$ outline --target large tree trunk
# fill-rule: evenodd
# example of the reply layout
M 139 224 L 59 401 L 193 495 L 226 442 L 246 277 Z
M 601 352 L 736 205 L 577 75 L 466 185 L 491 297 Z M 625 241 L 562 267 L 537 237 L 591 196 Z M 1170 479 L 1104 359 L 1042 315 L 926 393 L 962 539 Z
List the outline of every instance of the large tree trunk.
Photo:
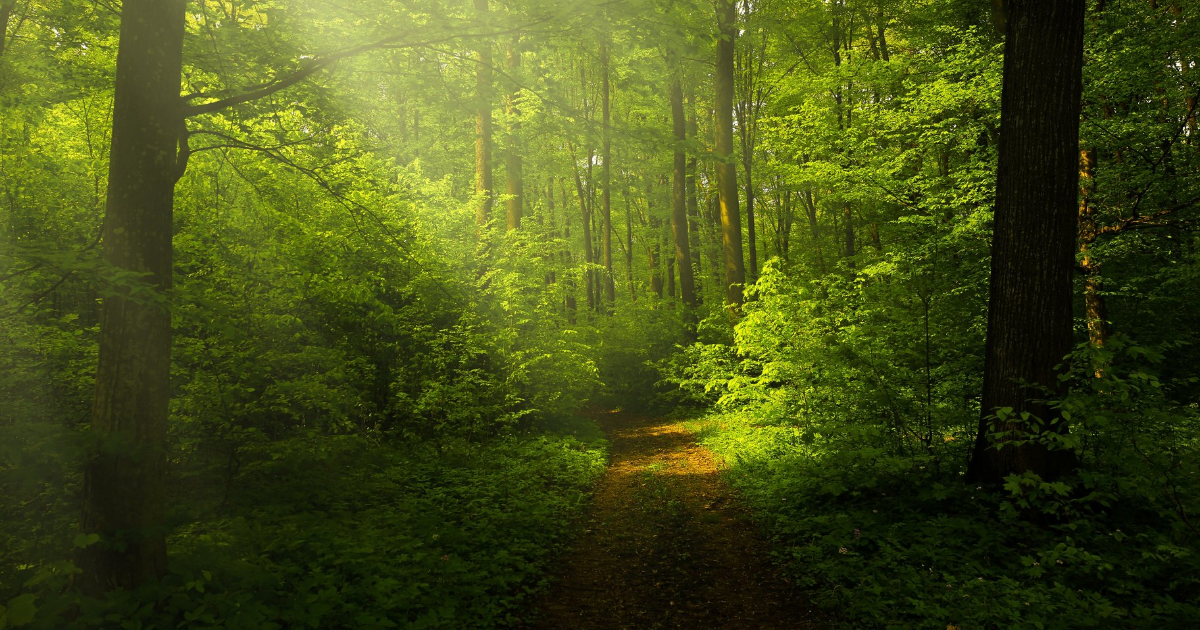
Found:
M 745 272 L 740 213 L 739 209 L 736 166 L 734 161 L 733 126 L 734 67 L 735 42 L 737 35 L 737 12 L 734 0 L 717 0 L 717 18 L 719 34 L 715 80 L 715 116 L 714 143 L 718 190 L 718 201 L 722 235 L 727 303 L 734 306 L 742 304 Z
M 611 190 L 611 146 L 610 75 L 609 52 L 607 42 L 602 41 L 600 47 L 600 58 L 602 78 L 602 158 L 602 228 L 602 249 L 605 268 L 604 290 L 607 303 L 611 306 L 615 300 L 615 288 L 612 251 Z
M 1052 450 L 1035 440 L 1018 445 L 994 445 L 990 434 L 997 409 L 1012 409 L 1009 419 L 994 422 L 998 431 L 1013 431 L 1024 412 L 1045 421 L 1036 431 L 1066 431 L 1066 425 L 1048 405 L 1038 401 L 1048 396 L 1039 387 L 1061 392 L 1055 369 L 1072 347 L 1072 280 L 1077 240 L 1078 141 L 1085 0 L 1012 0 L 1008 1 L 997 189 L 994 226 L 982 414 L 968 479 L 997 485 L 1008 475 L 1031 471 L 1046 479 L 1053 479 L 1074 465 L 1070 450 Z
M 80 551 L 81 587 L 93 595 L 117 588 L 130 588 L 163 575 L 167 562 L 164 518 L 167 423 L 170 383 L 171 318 L 167 296 L 172 284 L 173 189 L 182 169 L 179 147 L 183 129 L 183 103 L 180 96 L 185 0 L 124 0 L 116 74 L 108 184 L 103 235 L 103 256 L 113 269 L 143 274 L 137 281 L 154 290 L 152 294 L 125 286 L 115 286 L 116 295 L 104 298 L 101 309 L 99 360 L 90 428 L 96 447 L 85 463 L 80 530 L 101 535 L 100 542 Z
M 687 211 L 687 157 L 685 153 L 686 133 L 687 124 L 685 117 L 682 87 L 677 72 L 671 84 L 671 95 L 672 115 L 675 140 L 673 180 L 672 227 L 675 245 L 681 296 L 684 303 L 692 308 L 696 306 Z
M 506 191 L 508 195 L 506 210 L 506 228 L 510 231 L 519 229 L 523 213 L 523 172 L 520 136 L 520 112 L 518 100 L 519 87 L 514 86 L 507 99 L 507 112 L 509 119 L 509 134 L 506 155 Z M 516 36 L 508 47 L 507 66 L 511 74 L 519 69 L 521 64 L 520 37 Z
M 493 188 L 492 157 L 493 143 L 492 98 L 491 94 L 493 77 L 492 60 L 492 42 L 486 39 L 482 39 L 477 50 L 476 91 L 476 192 L 485 194 L 476 210 L 476 225 L 483 227 L 490 221 L 493 207 Z M 475 0 L 475 8 L 481 19 L 485 17 L 488 11 L 488 0 Z
M 3 56 L 6 47 L 8 27 L 15 4 L 15 0 L 0 0 L 0 56 Z

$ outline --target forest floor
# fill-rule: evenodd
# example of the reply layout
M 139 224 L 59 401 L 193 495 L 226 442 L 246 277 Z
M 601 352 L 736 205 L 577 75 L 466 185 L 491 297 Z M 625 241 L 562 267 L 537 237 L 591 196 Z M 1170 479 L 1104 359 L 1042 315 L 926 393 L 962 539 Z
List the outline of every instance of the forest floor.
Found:
M 619 413 L 600 413 L 590 416 L 601 424 L 611 443 L 612 461 L 587 513 L 582 535 L 562 560 L 562 565 L 531 629 L 556 630 L 704 628 L 736 630 L 817 628 L 816 616 L 770 563 L 764 544 L 731 491 L 719 477 L 719 464 L 711 452 L 698 444 L 683 422 Z

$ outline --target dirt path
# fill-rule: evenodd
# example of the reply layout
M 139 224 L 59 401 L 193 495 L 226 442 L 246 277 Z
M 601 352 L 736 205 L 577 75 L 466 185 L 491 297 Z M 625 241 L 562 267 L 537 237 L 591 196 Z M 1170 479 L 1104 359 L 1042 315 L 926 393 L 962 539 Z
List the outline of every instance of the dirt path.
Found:
M 611 440 L 612 463 L 594 498 L 583 535 L 568 554 L 554 586 L 542 604 L 540 619 L 529 627 L 540 630 L 697 629 L 758 630 L 816 628 L 812 615 L 770 565 L 761 542 L 717 474 L 717 464 L 708 450 L 696 444 L 693 437 L 680 423 L 625 414 L 603 414 L 595 416 Z

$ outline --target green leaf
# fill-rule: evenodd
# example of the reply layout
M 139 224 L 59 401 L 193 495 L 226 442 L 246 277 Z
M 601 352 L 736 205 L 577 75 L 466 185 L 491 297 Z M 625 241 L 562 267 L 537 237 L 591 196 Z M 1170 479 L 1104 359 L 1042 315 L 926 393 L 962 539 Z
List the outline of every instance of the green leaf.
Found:
M 74 546 L 78 548 L 85 548 L 99 541 L 101 535 L 93 533 L 89 534 L 83 533 L 78 533 L 74 539 Z
M 19 626 L 29 624 L 34 620 L 37 610 L 35 603 L 36 596 L 32 594 L 22 594 L 10 600 L 7 605 L 7 612 L 3 620 L 7 622 L 7 626 Z M 3 623 L 0 627 L 5 627 Z

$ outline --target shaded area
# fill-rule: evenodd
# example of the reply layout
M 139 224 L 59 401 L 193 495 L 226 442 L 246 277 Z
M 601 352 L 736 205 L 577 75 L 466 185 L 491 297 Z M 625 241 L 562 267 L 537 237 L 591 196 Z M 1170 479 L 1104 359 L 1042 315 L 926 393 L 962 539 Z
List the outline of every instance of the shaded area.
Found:
M 598 488 L 582 536 L 564 558 L 561 572 L 543 603 L 537 620 L 527 627 L 535 629 L 589 628 L 622 629 L 688 628 L 759 629 L 817 627 L 808 608 L 769 563 L 764 546 L 718 474 L 718 465 L 711 452 L 695 443 L 693 435 L 679 422 L 616 413 L 594 415 L 611 439 L 612 464 Z

